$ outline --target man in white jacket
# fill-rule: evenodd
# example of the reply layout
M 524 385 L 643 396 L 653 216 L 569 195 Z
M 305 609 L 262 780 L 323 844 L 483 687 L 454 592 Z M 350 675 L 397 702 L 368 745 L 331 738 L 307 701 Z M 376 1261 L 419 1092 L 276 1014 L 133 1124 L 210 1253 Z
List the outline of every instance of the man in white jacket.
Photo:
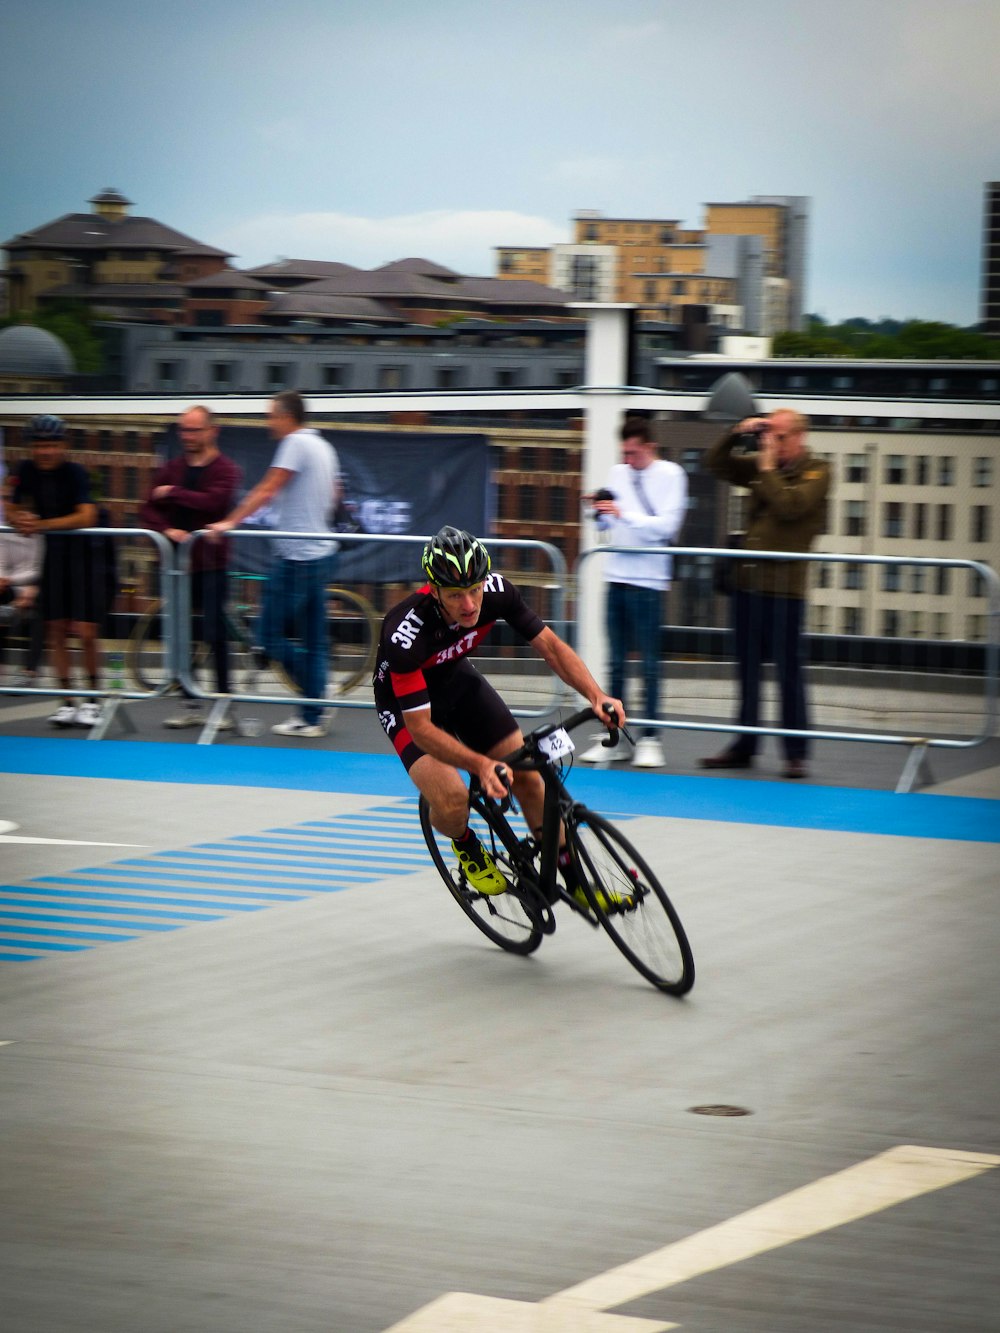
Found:
M 628 416 L 621 430 L 622 462 L 612 467 L 606 488 L 584 498 L 592 505 L 593 514 L 610 546 L 659 547 L 675 543 L 687 512 L 687 476 L 679 465 L 658 458 L 646 419 Z M 671 561 L 670 556 L 629 552 L 609 554 L 602 562 L 607 588 L 606 618 L 609 650 L 611 695 L 624 700 L 627 656 L 633 647 L 639 654 L 644 692 L 644 716 L 651 721 L 658 717 L 660 672 L 660 642 L 662 594 L 670 585 Z M 636 745 L 632 760 L 636 767 L 660 767 L 666 762 L 656 730 L 648 726 Z M 629 757 L 626 745 L 607 749 L 598 740 L 580 756 L 583 762 L 608 762 Z

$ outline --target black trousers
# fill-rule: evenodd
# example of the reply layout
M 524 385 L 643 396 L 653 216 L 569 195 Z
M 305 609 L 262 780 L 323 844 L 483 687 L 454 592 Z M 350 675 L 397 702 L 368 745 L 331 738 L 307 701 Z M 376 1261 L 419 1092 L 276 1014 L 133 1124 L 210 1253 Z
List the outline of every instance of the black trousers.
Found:
M 193 571 L 191 586 L 192 638 L 207 645 L 211 651 L 215 678 L 215 692 L 222 694 L 229 694 L 229 651 L 225 612 L 227 570 L 206 569 Z
M 736 591 L 733 596 L 733 624 L 740 690 L 739 724 L 746 726 L 759 726 L 762 665 L 769 660 L 774 663 L 780 694 L 780 725 L 785 729 L 804 730 L 809 726 L 803 667 L 802 636 L 805 608 L 805 599 Z M 808 755 L 808 741 L 801 737 L 782 737 L 781 742 L 787 760 L 802 760 Z M 755 735 L 739 734 L 730 748 L 735 754 L 753 756 L 761 738 Z

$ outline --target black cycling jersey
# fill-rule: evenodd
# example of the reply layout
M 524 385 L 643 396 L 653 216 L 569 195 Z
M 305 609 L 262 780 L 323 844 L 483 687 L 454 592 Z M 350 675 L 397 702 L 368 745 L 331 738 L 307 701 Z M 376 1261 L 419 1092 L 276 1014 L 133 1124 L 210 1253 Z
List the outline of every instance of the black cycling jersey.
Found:
M 546 627 L 544 621 L 525 603 L 518 588 L 496 572 L 491 572 L 485 581 L 480 622 L 470 631 L 448 623 L 429 584 L 400 601 L 384 618 L 372 682 L 378 703 L 393 703 L 402 711 L 426 708 L 446 691 L 457 664 L 485 638 L 497 620 L 504 620 L 528 643 Z

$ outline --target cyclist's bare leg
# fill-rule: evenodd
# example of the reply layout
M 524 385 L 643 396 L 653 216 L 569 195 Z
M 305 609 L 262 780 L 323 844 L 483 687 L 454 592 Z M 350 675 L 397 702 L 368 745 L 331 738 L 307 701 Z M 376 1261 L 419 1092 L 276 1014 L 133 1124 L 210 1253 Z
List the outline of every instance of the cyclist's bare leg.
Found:
M 453 840 L 459 839 L 467 831 L 469 806 L 468 787 L 457 769 L 425 753 L 409 768 L 409 776 L 425 798 L 430 809 L 431 822 L 435 829 Z
M 514 795 L 522 811 L 526 824 L 536 838 L 540 837 L 542 828 L 544 805 L 544 786 L 540 775 L 534 771 L 513 772 L 512 783 Z M 489 752 L 490 757 L 499 759 L 511 753 L 523 744 L 523 736 L 519 728 Z M 560 834 L 560 847 L 563 842 L 563 834 L 561 829 Z

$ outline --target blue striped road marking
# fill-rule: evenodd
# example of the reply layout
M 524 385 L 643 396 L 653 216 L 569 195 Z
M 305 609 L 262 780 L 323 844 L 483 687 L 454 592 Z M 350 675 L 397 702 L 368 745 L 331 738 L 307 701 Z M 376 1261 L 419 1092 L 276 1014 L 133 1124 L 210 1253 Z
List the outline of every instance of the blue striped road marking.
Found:
M 405 798 L 368 811 L 206 843 L 37 878 L 24 884 L 0 886 L 0 962 L 26 961 L 60 952 L 76 952 L 98 945 L 168 932 L 204 922 L 369 884 L 377 880 L 429 868 L 430 862 L 417 819 L 415 798 Z

